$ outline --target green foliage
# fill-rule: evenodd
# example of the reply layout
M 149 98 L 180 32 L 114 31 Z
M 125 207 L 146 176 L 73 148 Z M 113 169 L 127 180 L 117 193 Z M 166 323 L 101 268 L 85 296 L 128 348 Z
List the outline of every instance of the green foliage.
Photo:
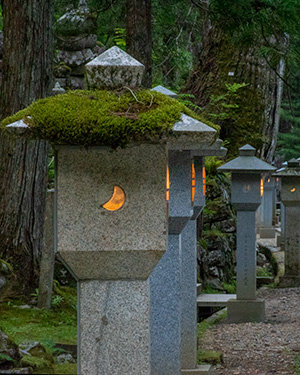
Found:
M 271 272 L 265 267 L 257 267 L 256 270 L 256 276 L 261 277 L 268 277 L 273 276 Z
M 205 122 L 214 127 L 214 125 L 204 120 L 182 104 L 158 92 L 147 90 L 142 90 L 134 92 L 124 87 L 123 92 L 119 92 L 78 90 L 36 101 L 27 108 L 10 117 L 3 120 L 0 126 L 4 127 L 15 121 L 22 119 L 36 132 L 38 137 L 49 140 L 54 143 L 85 146 L 98 145 L 105 145 L 114 148 L 125 145 L 134 140 L 158 139 L 180 119 L 183 113 Z
M 231 283 L 227 283 L 225 282 L 222 284 L 224 289 L 225 289 L 226 293 L 231 294 L 235 294 L 236 292 L 236 280 L 232 280 L 232 282 Z
M 300 355 L 297 355 L 295 359 L 295 365 L 294 365 L 295 367 L 296 375 L 300 375 Z
M 115 45 L 117 45 L 117 46 L 125 51 L 126 49 L 126 29 L 124 28 L 115 28 L 115 35 L 113 38 Z
M 13 362 L 14 360 L 8 355 L 6 355 L 2 353 L 0 353 L 0 363 L 2 363 L 6 361 L 10 361 Z

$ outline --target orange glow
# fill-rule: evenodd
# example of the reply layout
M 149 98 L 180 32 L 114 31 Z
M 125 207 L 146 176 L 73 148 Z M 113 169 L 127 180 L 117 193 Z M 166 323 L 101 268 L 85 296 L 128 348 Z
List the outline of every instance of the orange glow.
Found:
M 206 192 L 206 171 L 204 166 L 202 172 L 203 188 L 203 196 L 205 196 Z
M 118 210 L 124 205 L 125 201 L 125 194 L 123 190 L 123 189 L 118 186 L 114 186 L 114 189 L 113 194 L 110 200 L 105 203 L 102 207 L 109 211 L 116 211 Z
M 167 165 L 166 183 L 166 200 L 169 201 L 170 183 L 169 174 L 169 169 Z
M 292 193 L 295 192 L 296 189 L 294 188 L 293 188 L 290 190 Z
M 196 177 L 195 172 L 194 161 L 192 161 L 192 204 L 193 204 L 195 196 L 196 182 Z
M 263 179 L 261 179 L 260 184 L 260 195 L 262 198 L 264 190 L 264 186 Z

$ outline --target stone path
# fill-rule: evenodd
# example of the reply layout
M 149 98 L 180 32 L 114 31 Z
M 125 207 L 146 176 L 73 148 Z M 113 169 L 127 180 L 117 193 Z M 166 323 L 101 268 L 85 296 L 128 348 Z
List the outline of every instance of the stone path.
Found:
M 216 350 L 224 352 L 224 362 L 219 368 L 214 371 L 215 375 L 295 375 L 294 362 L 295 356 L 300 355 L 300 288 L 291 288 L 289 289 L 260 289 L 259 296 L 265 299 L 266 307 L 266 323 L 229 324 L 223 322 L 212 327 L 201 340 L 199 344 L 200 350 Z

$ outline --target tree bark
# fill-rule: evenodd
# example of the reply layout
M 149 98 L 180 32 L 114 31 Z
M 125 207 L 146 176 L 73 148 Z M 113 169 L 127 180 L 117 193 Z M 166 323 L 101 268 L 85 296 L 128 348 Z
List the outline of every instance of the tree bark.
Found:
M 282 81 L 279 76 L 283 74 L 284 65 L 281 61 L 276 71 L 270 68 L 266 61 L 258 56 L 258 46 L 244 48 L 233 44 L 218 24 L 211 24 L 206 18 L 208 14 L 204 14 L 202 48 L 196 64 L 186 85 L 185 91 L 194 95 L 196 103 L 206 113 L 214 110 L 210 105 L 212 95 L 218 96 L 226 93 L 226 84 L 247 83 L 246 87 L 239 91 L 242 95 L 237 103 L 239 107 L 235 121 L 229 120 L 215 120 L 221 127 L 220 137 L 229 142 L 228 146 L 231 156 L 237 155 L 239 147 L 246 143 L 250 143 L 258 149 L 260 156 L 269 162 L 272 161 L 276 145 L 279 121 L 279 115 L 282 93 Z M 207 5 L 207 0 L 201 2 Z
M 143 82 L 143 86 L 147 88 L 152 88 L 152 57 L 151 14 L 151 0 L 126 0 L 126 51 L 140 62 L 145 65 L 145 70 Z
M 44 141 L 29 140 L 18 136 L 14 137 L 1 134 L 0 139 L 0 257 L 8 261 L 13 265 L 16 281 L 19 285 L 19 292 L 28 291 L 37 285 L 38 265 L 42 247 L 46 189 L 47 185 L 47 172 L 48 142 Z M 3 0 L 3 25 L 4 39 L 2 81 L 0 92 L 0 120 L 27 106 L 34 100 L 50 95 L 52 86 L 53 37 L 52 28 L 52 0 Z

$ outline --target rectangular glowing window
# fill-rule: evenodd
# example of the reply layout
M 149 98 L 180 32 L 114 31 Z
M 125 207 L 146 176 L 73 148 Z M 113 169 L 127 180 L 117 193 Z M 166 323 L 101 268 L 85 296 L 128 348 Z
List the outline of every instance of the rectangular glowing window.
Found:
M 260 195 L 262 198 L 264 190 L 264 186 L 263 179 L 261 179 L 260 184 Z
M 206 172 L 205 167 L 203 167 L 202 172 L 203 189 L 203 196 L 205 196 L 206 192 Z
M 192 161 L 192 185 L 191 190 L 192 188 L 191 192 L 192 196 L 192 206 L 194 201 L 195 196 L 196 182 L 195 169 L 194 165 L 194 161 Z
M 169 173 L 169 168 L 167 165 L 166 180 L 166 200 L 169 201 L 170 184 Z

